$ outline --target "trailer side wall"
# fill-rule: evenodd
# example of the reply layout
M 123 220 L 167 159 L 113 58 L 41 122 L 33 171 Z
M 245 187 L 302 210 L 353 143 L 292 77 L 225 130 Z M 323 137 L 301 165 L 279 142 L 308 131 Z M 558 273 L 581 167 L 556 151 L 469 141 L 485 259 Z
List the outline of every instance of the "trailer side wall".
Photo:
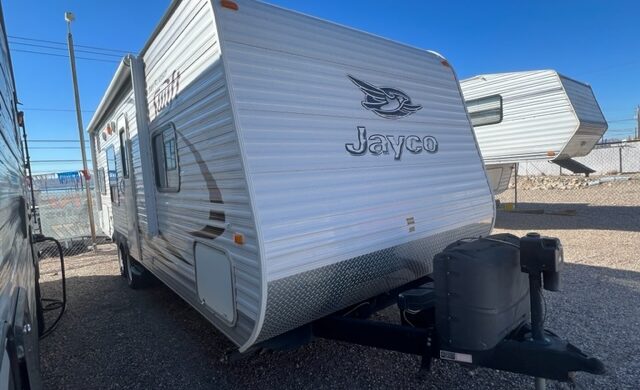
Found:
M 216 24 L 210 2 L 205 0 L 181 1 L 141 55 L 145 65 L 146 95 L 149 117 L 149 130 L 152 141 L 164 131 L 175 136 L 177 148 L 177 182 L 171 183 L 170 188 L 159 188 L 157 182 L 155 193 L 160 234 L 154 237 L 144 236 L 142 262 L 151 270 L 197 309 L 238 345 L 244 345 L 255 330 L 262 304 L 261 268 L 258 243 L 229 97 Z M 204 299 L 202 295 L 210 278 L 201 273 L 199 289 L 196 271 L 201 260 L 200 268 L 209 270 L 213 259 L 195 258 L 196 245 L 206 245 L 198 248 L 198 253 L 213 253 L 217 249 L 225 253 L 231 269 L 231 277 L 224 280 L 232 290 L 232 309 L 234 318 L 223 318 L 211 307 L 212 299 Z M 147 232 L 143 187 L 138 185 L 138 203 L 140 231 Z M 234 244 L 234 233 L 243 236 L 244 245 Z M 163 152 L 152 147 L 155 159 L 159 159 Z M 136 163 L 137 177 L 142 177 L 141 166 Z M 139 162 L 139 145 L 133 156 Z M 229 264 L 221 264 L 220 273 L 225 268 Z

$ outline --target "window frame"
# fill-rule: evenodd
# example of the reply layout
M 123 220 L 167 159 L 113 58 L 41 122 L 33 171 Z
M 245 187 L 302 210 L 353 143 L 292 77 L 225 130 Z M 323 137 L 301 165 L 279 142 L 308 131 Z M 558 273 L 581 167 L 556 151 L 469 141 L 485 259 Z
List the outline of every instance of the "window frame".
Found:
M 179 154 L 178 152 L 177 131 L 172 121 L 166 125 L 161 127 L 152 133 L 151 138 L 152 151 L 154 164 L 154 180 L 156 189 L 160 192 L 172 193 L 176 193 L 180 192 L 181 186 L 181 174 Z M 167 169 L 167 159 L 165 154 L 166 148 L 166 143 L 164 136 L 168 130 L 172 130 L 173 139 L 174 143 L 175 167 L 171 169 Z M 175 172 L 177 176 L 177 185 L 175 186 L 160 185 L 160 172 L 157 172 L 161 161 L 165 178 L 165 183 L 168 183 L 168 172 Z M 161 150 L 156 147 L 156 140 L 158 137 L 162 137 Z M 161 152 L 161 156 L 157 155 Z M 162 157 L 162 161 L 158 160 Z
M 465 100 L 465 106 L 467 110 L 471 124 L 474 128 L 479 127 L 498 124 L 502 122 L 504 118 L 504 109 L 503 98 L 501 94 L 493 94 L 477 98 L 472 99 L 468 100 Z M 497 121 L 475 125 L 473 124 L 472 115 L 469 109 L 469 105 L 483 100 L 487 100 L 495 97 L 499 97 L 499 105 L 500 113 L 499 117 Z M 482 112 L 481 110 L 477 112 Z
M 129 177 L 128 154 L 128 150 L 126 147 L 126 129 L 124 126 L 120 128 L 118 133 L 119 135 L 120 148 L 121 166 L 123 178 L 128 179 Z

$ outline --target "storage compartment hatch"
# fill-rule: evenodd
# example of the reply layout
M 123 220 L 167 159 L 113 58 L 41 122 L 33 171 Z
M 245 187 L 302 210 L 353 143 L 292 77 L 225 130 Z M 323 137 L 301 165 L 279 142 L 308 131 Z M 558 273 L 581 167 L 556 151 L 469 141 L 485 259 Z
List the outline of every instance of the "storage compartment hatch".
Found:
M 206 308 L 212 311 L 224 321 L 230 324 L 235 323 L 235 305 L 234 292 L 235 290 L 232 264 L 228 254 L 221 250 L 206 245 L 201 243 L 196 243 L 194 251 L 195 253 L 197 294 L 200 301 Z

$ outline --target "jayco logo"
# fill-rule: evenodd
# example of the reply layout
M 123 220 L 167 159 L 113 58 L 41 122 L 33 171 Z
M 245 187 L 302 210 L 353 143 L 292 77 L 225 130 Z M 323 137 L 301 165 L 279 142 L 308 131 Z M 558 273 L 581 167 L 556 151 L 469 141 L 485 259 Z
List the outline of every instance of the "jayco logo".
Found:
M 180 71 L 174 70 L 169 77 L 166 78 L 156 90 L 153 96 L 153 105 L 156 116 L 161 111 L 170 105 L 170 104 L 177 95 L 179 88 Z
M 434 154 L 438 151 L 438 142 L 436 138 L 429 135 L 422 137 L 415 135 L 401 135 L 397 136 L 377 134 L 367 136 L 366 126 L 357 126 L 357 141 L 345 144 L 346 151 L 353 155 L 363 155 L 368 152 L 374 155 L 393 154 L 395 160 L 400 160 L 405 149 L 412 154 L 419 154 L 423 152 Z M 394 88 L 384 87 L 379 87 L 351 76 L 346 76 L 365 94 L 365 98 L 361 103 L 364 108 L 386 119 L 398 119 L 412 114 L 422 109 L 421 105 L 412 103 L 411 98 L 404 92 Z
M 374 155 L 389 154 L 392 152 L 395 160 L 400 160 L 405 148 L 412 154 L 418 154 L 423 152 L 434 153 L 438 152 L 438 143 L 436 138 L 432 136 L 426 136 L 422 138 L 415 135 L 401 136 L 374 134 L 367 137 L 367 129 L 363 126 L 357 126 L 357 142 L 345 144 L 346 150 L 353 155 L 363 155 L 369 152 Z

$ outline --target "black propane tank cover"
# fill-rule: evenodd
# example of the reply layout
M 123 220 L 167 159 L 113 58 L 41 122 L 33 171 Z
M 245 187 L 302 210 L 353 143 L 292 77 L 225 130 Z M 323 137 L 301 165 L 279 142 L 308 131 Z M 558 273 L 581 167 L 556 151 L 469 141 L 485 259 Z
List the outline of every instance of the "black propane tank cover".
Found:
M 466 350 L 479 351 L 491 349 L 513 330 L 527 320 L 529 315 L 529 289 L 528 276 L 521 272 L 518 246 L 521 239 L 511 234 L 498 234 L 484 238 L 468 241 L 460 241 L 452 244 L 434 258 L 434 278 L 436 294 L 436 326 L 443 345 Z

